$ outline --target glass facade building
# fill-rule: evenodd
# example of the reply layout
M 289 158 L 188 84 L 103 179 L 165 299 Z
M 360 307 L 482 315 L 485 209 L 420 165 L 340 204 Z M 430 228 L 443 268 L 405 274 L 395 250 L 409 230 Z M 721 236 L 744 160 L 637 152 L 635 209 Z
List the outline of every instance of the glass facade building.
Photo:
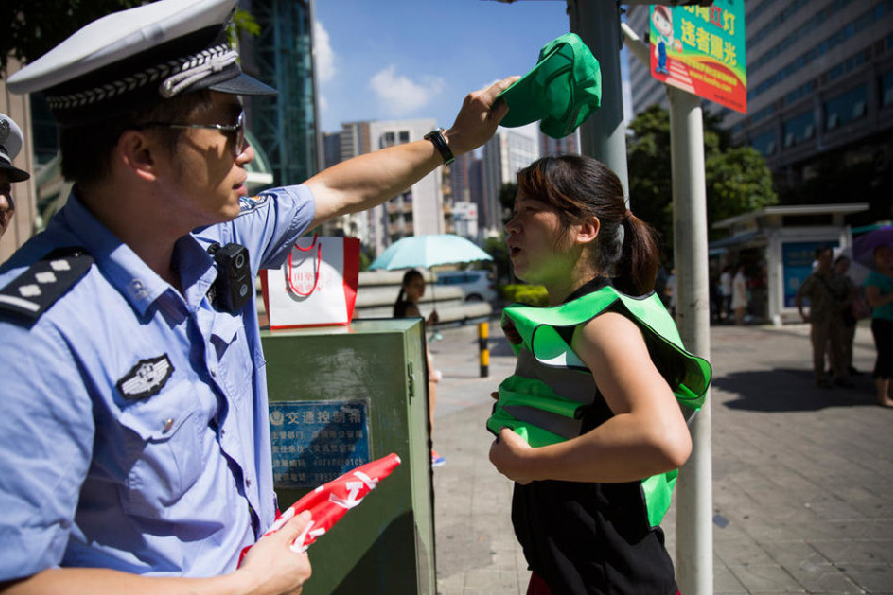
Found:
M 321 146 L 314 67 L 312 51 L 313 41 L 314 0 L 242 0 L 239 5 L 250 13 L 261 30 L 257 36 L 243 36 L 241 45 L 244 69 L 280 92 L 276 98 L 246 98 L 250 113 L 250 128 L 268 157 L 275 185 L 299 184 L 321 170 Z
M 842 180 L 858 171 L 861 178 L 870 178 L 866 190 L 887 185 L 893 168 L 893 0 L 756 0 L 746 4 L 748 114 L 741 114 L 705 100 L 705 109 L 719 116 L 736 144 L 752 146 L 763 154 L 774 175 L 781 198 L 804 202 L 810 197 L 785 191 L 799 187 L 830 167 L 840 168 Z M 662 85 L 650 76 L 649 67 L 631 58 L 629 68 L 634 110 L 637 114 L 657 102 L 668 107 Z M 647 41 L 648 6 L 628 7 L 627 23 Z M 845 192 L 843 183 L 836 189 L 814 188 L 812 202 L 846 201 L 859 190 Z M 884 207 L 879 193 L 866 217 L 891 218 L 890 207 Z

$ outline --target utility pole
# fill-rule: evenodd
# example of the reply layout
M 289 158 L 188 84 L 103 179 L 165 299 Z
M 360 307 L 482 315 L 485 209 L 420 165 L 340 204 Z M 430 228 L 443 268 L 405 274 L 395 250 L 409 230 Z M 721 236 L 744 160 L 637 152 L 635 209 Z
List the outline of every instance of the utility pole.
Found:
M 672 87 L 666 87 L 671 107 L 670 112 L 675 232 L 674 259 L 676 263 L 677 323 L 683 343 L 695 354 L 709 360 L 711 351 L 710 338 L 709 285 L 705 166 L 701 98 Z M 681 591 L 695 595 L 712 594 L 713 581 L 712 562 L 712 467 L 712 428 L 711 401 L 708 395 L 703 407 L 690 425 L 694 446 L 690 459 L 680 471 L 677 481 L 677 572 Z
M 677 326 L 684 344 L 694 354 L 709 360 L 711 351 L 710 336 L 708 252 L 705 165 L 703 135 L 703 117 L 700 98 L 675 88 L 666 86 L 670 105 L 672 179 L 675 231 L 674 259 L 676 264 Z M 677 549 L 676 564 L 680 591 L 688 595 L 709 595 L 713 593 L 712 514 L 712 428 L 711 401 L 709 393 L 703 407 L 690 426 L 694 445 L 690 459 L 680 471 L 677 479 L 676 536 Z M 650 50 L 625 23 L 622 30 L 627 48 L 637 58 L 650 65 Z
M 589 48 L 593 55 L 599 62 L 602 80 L 602 90 L 601 107 L 580 126 L 581 140 L 581 153 L 599 160 L 617 174 L 623 185 L 625 197 L 628 205 L 629 196 L 620 58 L 622 44 L 620 24 L 620 4 L 615 0 L 567 0 L 571 31 L 577 34 Z

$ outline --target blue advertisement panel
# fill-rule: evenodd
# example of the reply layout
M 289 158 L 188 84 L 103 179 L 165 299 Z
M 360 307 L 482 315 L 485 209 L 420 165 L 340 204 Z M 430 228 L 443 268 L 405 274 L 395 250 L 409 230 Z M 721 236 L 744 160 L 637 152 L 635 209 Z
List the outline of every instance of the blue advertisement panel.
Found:
M 274 484 L 277 488 L 310 489 L 336 478 L 356 467 L 370 462 L 368 403 L 361 400 L 345 401 L 270 401 L 271 442 Z
M 793 242 L 783 242 L 781 246 L 783 290 L 783 302 L 785 307 L 796 307 L 795 299 L 798 289 L 807 276 L 812 272 L 815 259 L 815 251 L 820 247 L 830 247 L 835 250 L 838 246 L 838 241 L 823 241 Z M 808 305 L 809 301 L 807 297 L 804 301 L 804 305 Z

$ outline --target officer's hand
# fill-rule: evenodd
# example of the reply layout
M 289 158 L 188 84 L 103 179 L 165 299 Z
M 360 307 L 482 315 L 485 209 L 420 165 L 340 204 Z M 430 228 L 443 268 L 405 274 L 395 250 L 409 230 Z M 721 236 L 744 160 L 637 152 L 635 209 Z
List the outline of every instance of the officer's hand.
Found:
M 293 552 L 290 547 L 295 538 L 304 532 L 310 520 L 310 514 L 305 512 L 288 521 L 277 533 L 263 537 L 250 549 L 237 573 L 251 573 L 256 590 L 252 592 L 274 595 L 300 595 L 304 584 L 311 574 L 311 566 L 307 554 Z
M 535 451 L 515 432 L 508 428 L 502 428 L 497 438 L 491 446 L 489 453 L 489 459 L 499 472 L 511 480 L 521 484 L 527 484 L 537 479 L 532 476 L 528 457 Z
M 471 93 L 465 97 L 464 103 L 452 126 L 445 134 L 451 151 L 456 155 L 462 154 L 481 146 L 491 138 L 496 130 L 500 121 L 508 111 L 508 107 L 504 101 L 497 101 L 498 95 L 521 77 L 508 77 L 492 84 L 487 88 Z

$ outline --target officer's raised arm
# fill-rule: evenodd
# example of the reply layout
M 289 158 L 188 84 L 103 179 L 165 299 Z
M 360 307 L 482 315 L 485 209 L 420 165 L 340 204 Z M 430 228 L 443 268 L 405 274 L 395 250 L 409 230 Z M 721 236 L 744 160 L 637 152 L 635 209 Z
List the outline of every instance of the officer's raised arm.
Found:
M 505 102 L 498 100 L 498 95 L 515 81 L 518 77 L 509 77 L 493 83 L 485 88 L 467 95 L 461 109 L 449 131 L 434 130 L 425 139 L 364 154 L 327 169 L 309 179 L 305 184 L 312 189 L 316 203 L 316 213 L 312 226 L 337 216 L 368 209 L 403 192 L 437 167 L 457 156 L 478 148 L 491 138 L 508 109 Z

